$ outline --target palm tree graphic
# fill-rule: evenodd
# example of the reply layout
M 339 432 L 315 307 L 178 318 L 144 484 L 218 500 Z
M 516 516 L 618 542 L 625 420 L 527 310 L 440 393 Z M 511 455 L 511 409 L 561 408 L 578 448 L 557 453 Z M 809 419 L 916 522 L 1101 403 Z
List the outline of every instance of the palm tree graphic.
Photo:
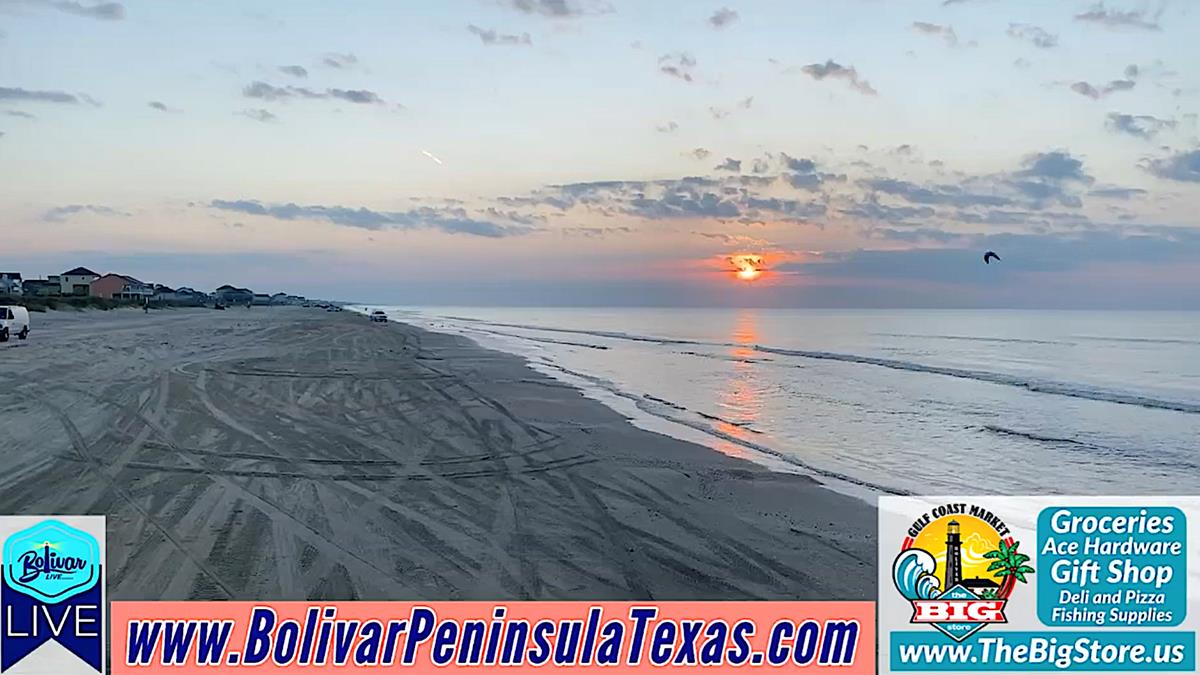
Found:
M 1022 583 L 1027 583 L 1025 575 L 1035 572 L 1034 568 L 1026 564 L 1031 558 L 1023 553 L 1018 552 L 1019 542 L 1014 542 L 1010 547 L 1002 538 L 997 549 L 985 553 L 983 557 L 993 559 L 986 571 L 994 571 L 994 577 L 1010 577 Z

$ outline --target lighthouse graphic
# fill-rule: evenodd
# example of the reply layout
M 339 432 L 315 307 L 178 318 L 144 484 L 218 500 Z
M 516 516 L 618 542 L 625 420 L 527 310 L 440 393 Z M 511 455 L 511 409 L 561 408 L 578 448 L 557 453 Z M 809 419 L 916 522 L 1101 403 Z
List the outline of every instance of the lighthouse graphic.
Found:
M 944 583 L 944 588 L 952 588 L 962 582 L 962 567 L 961 548 L 960 525 L 957 520 L 951 520 L 948 524 L 947 529 L 946 550 L 946 569 Z

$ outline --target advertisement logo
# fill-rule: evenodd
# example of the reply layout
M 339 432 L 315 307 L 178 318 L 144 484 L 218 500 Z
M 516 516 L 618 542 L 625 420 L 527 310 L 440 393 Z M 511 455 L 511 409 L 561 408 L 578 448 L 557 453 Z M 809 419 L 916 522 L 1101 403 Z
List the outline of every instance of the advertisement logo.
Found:
M 1029 565 L 1030 556 L 1020 551 L 1020 542 L 1014 540 L 1008 527 L 1000 518 L 986 509 L 973 504 L 946 504 L 934 508 L 920 516 L 911 526 L 892 565 L 892 577 L 896 590 L 911 603 L 913 612 L 909 623 L 930 625 L 959 643 L 990 624 L 1006 623 L 1005 608 L 1017 585 L 1025 583 L 1035 570 Z
M 85 528 L 75 527 L 59 520 L 12 516 L 0 518 L 0 531 L 12 532 L 3 539 L 0 581 L 0 673 L 54 672 L 63 674 L 103 672 L 104 586 L 102 539 L 104 531 L 104 517 L 72 518 Z M 53 650 L 43 655 L 38 650 L 52 640 L 67 651 Z

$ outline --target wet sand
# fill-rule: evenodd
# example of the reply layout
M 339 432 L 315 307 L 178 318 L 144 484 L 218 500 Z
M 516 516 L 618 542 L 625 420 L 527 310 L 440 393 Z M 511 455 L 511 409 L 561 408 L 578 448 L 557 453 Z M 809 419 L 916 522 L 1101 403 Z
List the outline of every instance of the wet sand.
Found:
M 111 599 L 855 599 L 874 598 L 874 509 L 804 477 L 774 473 L 715 451 L 635 428 L 612 410 L 532 370 L 516 357 L 483 349 L 464 339 L 397 324 L 373 325 L 357 314 L 298 308 L 35 313 L 31 339 L 0 345 L 0 513 L 108 515 L 108 586 Z

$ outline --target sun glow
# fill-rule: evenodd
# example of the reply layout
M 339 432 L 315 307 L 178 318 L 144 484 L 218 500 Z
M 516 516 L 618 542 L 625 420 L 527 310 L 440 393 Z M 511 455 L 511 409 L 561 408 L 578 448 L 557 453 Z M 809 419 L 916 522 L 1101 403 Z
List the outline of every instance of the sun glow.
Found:
M 763 274 L 764 268 L 764 261 L 762 256 L 750 254 L 738 254 L 729 256 L 728 261 L 732 265 L 735 276 L 738 280 L 745 281 L 752 281 L 758 278 Z

